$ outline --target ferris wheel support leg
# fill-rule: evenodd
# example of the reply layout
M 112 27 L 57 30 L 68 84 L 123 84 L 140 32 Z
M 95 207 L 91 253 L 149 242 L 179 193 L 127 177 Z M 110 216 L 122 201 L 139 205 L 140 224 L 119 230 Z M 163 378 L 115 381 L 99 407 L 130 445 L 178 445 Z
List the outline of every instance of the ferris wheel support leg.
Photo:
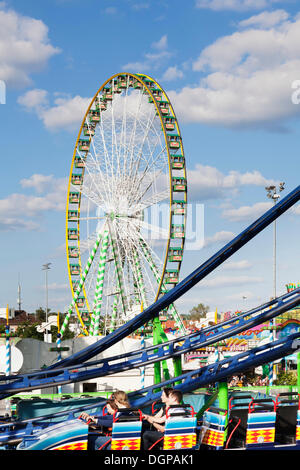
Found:
M 159 285 L 161 279 L 158 272 L 157 268 L 153 260 L 151 255 L 144 242 L 141 239 L 141 244 L 144 255 Z M 157 334 L 153 336 L 153 343 L 158 345 L 158 338 L 160 338 L 161 342 L 168 341 L 167 337 L 161 326 L 159 319 L 156 319 L 156 324 L 154 329 Z M 183 323 L 173 303 L 170 307 L 171 307 L 171 311 L 178 327 L 181 332 L 185 330 Z M 182 374 L 182 366 L 181 357 L 173 358 L 174 375 L 178 376 Z M 157 381 L 161 375 L 160 368 L 160 364 L 158 363 L 154 365 L 155 383 L 159 383 Z M 170 373 L 165 371 L 168 369 L 165 361 L 163 365 L 164 370 L 167 375 Z M 159 320 L 160 327 L 157 325 Z M 163 289 L 166 290 L 164 286 L 163 285 Z
M 162 342 L 169 341 L 161 325 L 159 318 L 155 318 L 153 321 L 153 345 L 164 343 Z M 158 363 L 154 364 L 154 377 L 155 383 L 159 383 L 159 379 L 161 379 L 161 368 L 162 366 L 163 373 L 166 381 L 170 378 L 170 375 L 168 366 L 167 361 L 163 361 Z M 143 284 L 142 274 L 139 263 L 139 258 L 135 259 L 137 264 L 138 280 L 139 283 Z M 154 264 L 152 261 L 151 257 L 145 258 L 148 262 L 152 271 L 155 273 L 154 268 Z M 141 292 L 144 292 L 144 286 L 141 290 Z M 139 274 L 140 271 L 140 276 Z
M 142 270 L 141 269 L 140 261 L 136 249 L 133 250 L 133 255 L 134 259 L 138 286 L 140 293 L 142 302 L 146 308 L 147 305 L 146 291 L 145 287 Z
M 141 270 L 140 260 L 136 249 L 134 249 L 133 253 L 137 283 L 138 289 L 140 293 L 142 302 L 142 306 L 141 311 L 143 311 L 144 307 L 147 307 L 147 303 L 146 292 L 143 276 L 142 269 Z M 144 324 L 141 328 L 141 348 L 144 349 L 145 347 L 145 328 Z M 139 370 L 141 370 L 141 388 L 144 388 L 145 384 L 145 367 L 143 367 Z
M 78 285 L 72 301 L 69 307 L 67 314 L 61 327 L 60 334 L 61 332 L 61 338 L 63 337 L 65 330 L 67 326 L 74 307 L 79 296 L 91 266 L 98 248 L 101 240 L 102 238 L 102 231 L 98 236 L 88 260 L 80 281 Z
M 157 267 L 156 266 L 148 249 L 143 241 L 141 241 L 141 245 L 146 259 L 147 260 L 154 275 L 159 285 L 161 279 L 158 273 Z M 184 325 L 178 312 L 173 304 L 171 304 L 170 309 L 173 317 L 180 331 L 185 335 L 186 331 Z M 173 358 L 174 376 L 178 376 L 182 374 L 182 364 L 181 357 Z M 164 292 L 166 289 L 164 284 L 162 287 Z M 159 372 L 157 372 L 157 377 L 159 377 Z M 166 334 L 163 332 L 164 336 Z M 165 341 L 167 340 L 169 339 L 165 339 Z M 179 383 L 181 382 L 176 382 Z
M 168 341 L 168 339 L 162 327 L 160 320 L 157 317 L 153 319 L 153 345 L 163 344 L 161 343 Z M 159 377 L 160 373 L 158 373 L 158 365 L 160 368 L 160 364 L 162 368 L 165 380 L 170 380 L 170 374 L 167 362 L 168 361 L 164 360 L 160 363 L 156 363 L 157 367 L 157 378 Z M 155 376 L 155 380 L 156 378 L 156 370 L 154 366 Z M 155 381 L 155 383 L 159 383 L 157 382 Z
M 112 233 L 111 234 L 111 240 L 112 252 L 115 264 L 116 270 L 116 272 L 117 286 L 120 292 L 121 298 L 121 303 L 124 316 L 125 315 L 126 309 L 125 297 L 123 285 L 122 280 L 122 269 L 120 265 L 117 253 L 117 251 L 115 239 Z M 115 330 L 117 322 L 117 310 L 118 296 L 115 296 L 114 303 L 109 331 L 111 333 Z
M 161 362 L 158 362 L 154 363 L 154 383 L 156 384 L 161 382 L 162 381 L 161 368 Z M 157 331 L 154 324 L 155 322 L 155 320 L 153 320 L 153 344 L 155 345 L 160 343 L 158 342 L 161 342 L 160 338 L 158 336 Z M 152 351 L 155 353 L 158 351 L 156 350 Z
M 161 278 L 159 275 L 158 270 L 155 264 L 149 251 L 145 245 L 146 244 L 142 241 L 141 240 L 141 244 L 145 257 L 149 264 L 150 268 L 152 271 L 159 285 Z M 177 328 L 178 327 L 182 334 L 186 334 L 186 330 L 182 320 L 174 304 L 171 304 L 169 308 L 170 312 L 172 315 L 176 323 Z M 166 292 L 167 290 L 164 284 L 162 286 L 162 292 Z
M 108 230 L 105 230 L 103 236 L 101 249 L 100 253 L 100 257 L 98 273 L 95 294 L 93 312 L 94 312 L 92 316 L 90 328 L 90 335 L 97 336 L 99 332 L 100 314 L 102 302 L 104 281 L 106 261 L 108 246 L 108 240 L 109 234 Z
M 118 299 L 118 295 L 115 295 L 112 309 L 111 324 L 110 322 L 109 332 L 111 333 L 115 330 L 117 322 L 117 313 Z

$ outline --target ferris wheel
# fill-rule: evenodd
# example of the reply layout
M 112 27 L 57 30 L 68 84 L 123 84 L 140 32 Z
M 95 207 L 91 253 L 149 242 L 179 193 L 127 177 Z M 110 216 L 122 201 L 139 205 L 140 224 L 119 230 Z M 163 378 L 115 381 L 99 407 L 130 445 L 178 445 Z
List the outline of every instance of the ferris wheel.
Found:
M 84 334 L 96 336 L 101 329 L 110 332 L 146 308 L 178 283 L 185 238 L 187 203 L 187 184 L 184 151 L 178 123 L 172 106 L 165 92 L 155 80 L 143 74 L 119 73 L 108 79 L 97 92 L 86 112 L 79 131 L 72 160 L 69 179 L 66 214 L 66 243 L 68 271 L 73 300 L 63 326 L 62 331 L 72 310 L 76 310 Z M 184 330 L 183 323 L 175 306 L 171 305 L 166 313 L 172 315 L 180 329 Z

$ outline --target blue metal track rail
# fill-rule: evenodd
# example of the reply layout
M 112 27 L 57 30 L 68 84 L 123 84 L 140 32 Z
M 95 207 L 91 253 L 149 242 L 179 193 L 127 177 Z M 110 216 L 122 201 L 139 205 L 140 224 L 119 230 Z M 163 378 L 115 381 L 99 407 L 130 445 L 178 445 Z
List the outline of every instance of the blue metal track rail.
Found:
M 231 256 L 240 249 L 291 207 L 300 200 L 300 185 L 265 213 L 225 246 L 205 262 L 196 269 L 188 276 L 141 313 L 131 320 L 117 329 L 112 333 L 101 339 L 95 344 L 84 349 L 79 352 L 48 367 L 47 370 L 55 369 L 83 363 L 88 360 L 117 343 L 157 316 L 164 309 L 174 302 L 219 266 Z
M 54 383 L 52 379 L 58 379 L 57 385 L 90 378 L 93 372 L 87 370 L 88 364 L 84 365 L 86 371 L 82 371 L 84 375 L 80 375 L 79 370 L 74 371 L 74 367 L 83 368 L 83 363 L 117 343 L 157 316 L 159 312 L 170 305 L 204 278 L 295 204 L 300 198 L 300 185 L 199 267 L 195 270 L 175 287 L 133 319 L 93 345 L 41 371 L 25 376 L 21 380 L 15 375 L 10 383 L 1 386 L 2 394 L 0 398 L 5 398 L 21 390 L 43 387 L 48 379 L 47 386 Z M 188 351 L 211 344 L 215 343 L 270 319 L 290 309 L 299 304 L 299 294 L 298 290 L 289 295 L 287 294 L 266 304 L 265 307 L 258 307 L 234 319 L 201 332 L 181 338 L 182 344 L 178 341 L 170 342 L 148 349 L 138 357 L 136 352 L 123 357 L 119 356 L 102 361 L 102 368 L 105 374 L 117 372 L 113 364 L 109 362 L 123 360 L 121 364 L 122 370 L 137 367 L 170 357 L 174 357 Z M 268 363 L 295 352 L 300 346 L 300 332 L 282 340 L 259 347 L 233 357 L 182 375 L 129 394 L 132 406 L 143 406 L 157 399 L 160 395 L 160 389 L 165 386 L 171 385 L 185 393 L 206 385 L 224 380 L 232 375 L 262 364 Z M 17 432 L 17 422 L 10 423 L 15 429 L 12 433 Z M 270 309 L 266 311 L 267 304 Z
M 86 363 L 71 367 L 49 371 L 42 371 L 18 376 L 0 377 L 0 393 L 13 394 L 38 388 L 43 388 L 73 383 L 113 374 L 127 370 L 152 364 L 159 361 L 179 356 L 187 352 L 204 347 L 233 336 L 269 320 L 300 304 L 300 288 L 295 290 L 250 311 L 215 326 L 204 329 L 197 333 L 184 337 L 177 338 L 171 341 L 136 351 L 92 362 Z M 269 308 L 271 303 L 274 308 Z
M 183 393 L 187 393 L 216 382 L 221 382 L 233 375 L 263 364 L 272 362 L 278 359 L 296 352 L 300 349 L 300 333 L 296 333 L 282 340 L 271 343 L 255 348 L 232 357 L 181 375 L 165 381 L 128 394 L 131 406 L 136 407 L 143 407 L 159 399 L 161 395 L 161 389 L 166 386 L 172 386 Z M 46 419 L 52 420 L 58 418 L 73 419 L 78 414 L 84 410 L 92 408 L 104 406 L 106 399 L 99 399 L 98 403 L 75 409 L 33 419 L 19 422 L 15 421 L 10 423 L 0 424 L 0 443 L 10 442 L 14 440 L 22 438 L 30 430 L 30 426 L 36 427 L 47 426 Z M 48 425 L 55 424 L 50 422 Z

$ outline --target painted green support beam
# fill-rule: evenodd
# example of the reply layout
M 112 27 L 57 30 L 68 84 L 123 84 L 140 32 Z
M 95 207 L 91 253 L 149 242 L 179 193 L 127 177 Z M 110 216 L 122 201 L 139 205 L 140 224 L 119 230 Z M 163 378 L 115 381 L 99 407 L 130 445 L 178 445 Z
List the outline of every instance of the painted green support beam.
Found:
M 219 382 L 218 387 L 218 388 L 219 408 L 223 409 L 227 411 L 225 429 L 225 433 L 224 438 L 226 441 L 227 430 L 226 425 L 227 427 L 228 419 L 228 386 L 227 382 Z
M 91 319 L 90 330 L 90 335 L 97 336 L 99 333 L 99 329 L 101 306 L 102 306 L 103 292 L 106 260 L 109 241 L 109 231 L 105 229 L 103 236 L 101 248 L 99 258 L 99 265 L 96 284 L 93 309 L 93 314 Z
M 100 242 L 102 238 L 102 233 L 99 233 L 91 253 L 89 257 L 85 268 L 82 275 L 79 283 L 76 290 L 72 301 L 70 305 L 66 316 L 60 330 L 61 335 L 61 339 L 62 338 L 65 332 L 65 330 L 69 322 L 73 309 L 80 294 L 86 278 L 94 259 L 99 246 Z
M 121 306 L 125 317 L 126 313 L 126 304 L 123 284 L 122 277 L 122 268 L 118 257 L 116 240 L 114 234 L 110 229 L 110 236 L 111 240 L 112 252 L 115 264 L 116 270 L 117 287 L 120 293 L 121 302 Z M 114 301 L 113 309 L 109 331 L 111 333 L 115 330 L 117 322 L 117 309 L 118 299 L 116 294 Z

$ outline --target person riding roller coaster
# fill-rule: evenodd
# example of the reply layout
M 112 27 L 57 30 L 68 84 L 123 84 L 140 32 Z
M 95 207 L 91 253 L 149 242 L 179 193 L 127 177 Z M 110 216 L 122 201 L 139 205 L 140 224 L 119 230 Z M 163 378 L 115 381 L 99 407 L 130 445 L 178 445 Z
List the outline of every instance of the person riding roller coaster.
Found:
M 96 431 L 89 436 L 89 449 L 94 450 L 104 449 L 106 450 L 110 449 L 110 443 L 111 439 L 110 435 L 114 417 L 117 418 L 121 416 L 126 416 L 130 414 L 130 411 L 126 412 L 126 408 L 130 408 L 130 404 L 126 393 L 119 390 L 112 394 L 110 398 L 106 402 L 106 408 L 107 414 L 100 416 L 92 416 L 87 413 L 81 413 L 80 418 L 85 421 Z M 99 435 L 96 430 L 100 428 L 102 433 Z
M 149 450 L 156 443 L 164 437 L 165 426 L 166 418 L 166 414 L 162 407 L 160 411 L 153 416 L 143 414 L 143 419 L 153 426 L 154 429 L 149 429 L 144 431 L 142 437 L 142 450 Z M 170 388 L 165 388 L 162 393 L 161 400 L 166 406 L 168 410 L 168 414 L 184 413 L 186 409 L 178 407 L 181 403 L 182 399 L 182 395 L 181 391 Z M 173 406 L 177 406 L 177 408 L 168 408 Z

